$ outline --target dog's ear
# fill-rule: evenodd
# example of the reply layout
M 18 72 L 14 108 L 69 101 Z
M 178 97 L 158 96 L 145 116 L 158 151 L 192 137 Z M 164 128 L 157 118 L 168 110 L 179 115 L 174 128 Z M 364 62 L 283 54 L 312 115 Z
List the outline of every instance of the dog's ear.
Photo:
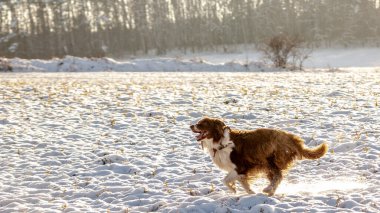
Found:
M 218 143 L 223 136 L 224 134 L 224 128 L 226 127 L 224 123 L 220 120 L 219 119 L 215 119 L 213 123 L 213 128 L 212 135 L 214 143 Z
M 231 129 L 229 126 L 224 126 L 223 129 L 224 130 L 228 130 L 230 133 Z
M 229 136 L 231 132 L 231 128 L 228 126 L 224 126 L 223 129 L 223 137 L 225 138 L 229 138 Z
M 214 129 L 214 130 L 212 134 L 213 139 L 214 143 L 218 143 L 223 136 L 224 132 L 223 133 L 223 129 L 219 128 L 218 128 Z

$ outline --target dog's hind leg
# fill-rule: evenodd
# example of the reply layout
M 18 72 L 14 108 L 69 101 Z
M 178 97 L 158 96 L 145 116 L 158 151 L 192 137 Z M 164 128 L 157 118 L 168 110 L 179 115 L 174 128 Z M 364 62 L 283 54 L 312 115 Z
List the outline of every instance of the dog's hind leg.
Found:
M 236 193 L 236 188 L 235 181 L 238 180 L 239 180 L 239 176 L 235 170 L 232 171 L 231 170 L 223 180 L 224 185 L 228 187 L 228 188 L 231 192 Z
M 267 187 L 263 189 L 263 192 L 269 194 L 267 195 L 272 196 L 275 192 L 278 186 L 282 180 L 282 174 L 280 170 L 273 170 L 269 172 L 268 172 L 267 176 L 270 182 L 270 183 Z
M 267 178 L 269 179 L 270 183 L 267 187 L 263 189 L 263 192 L 269 194 L 267 195 L 272 196 L 275 192 L 278 186 L 281 182 L 283 177 L 282 172 L 275 164 L 274 162 L 274 158 L 272 157 L 270 158 L 268 158 L 269 167 L 267 171 Z

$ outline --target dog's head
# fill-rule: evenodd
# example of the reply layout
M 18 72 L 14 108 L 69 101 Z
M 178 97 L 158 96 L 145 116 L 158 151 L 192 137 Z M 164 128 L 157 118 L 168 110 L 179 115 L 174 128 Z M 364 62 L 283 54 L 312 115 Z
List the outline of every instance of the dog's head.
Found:
M 201 141 L 205 139 L 212 139 L 215 143 L 219 142 L 221 138 L 222 138 L 224 133 L 224 129 L 227 127 L 224 123 L 224 122 L 219 119 L 206 117 L 198 121 L 197 124 L 189 126 L 194 133 L 199 133 L 196 137 L 197 141 Z

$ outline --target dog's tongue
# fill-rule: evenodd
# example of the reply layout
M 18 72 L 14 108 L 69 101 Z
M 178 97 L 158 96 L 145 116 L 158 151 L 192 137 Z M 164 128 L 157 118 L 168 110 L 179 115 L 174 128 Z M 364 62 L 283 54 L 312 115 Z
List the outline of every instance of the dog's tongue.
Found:
M 206 136 L 206 132 L 200 132 L 196 137 L 197 141 L 199 141 L 205 138 Z
M 203 134 L 202 132 L 200 133 L 196 136 L 197 141 L 198 141 L 202 140 Z

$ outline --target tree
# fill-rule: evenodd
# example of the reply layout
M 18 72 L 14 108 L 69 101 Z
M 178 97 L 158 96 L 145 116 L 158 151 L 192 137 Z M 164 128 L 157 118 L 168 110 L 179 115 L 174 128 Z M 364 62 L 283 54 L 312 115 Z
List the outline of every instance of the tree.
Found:
M 292 35 L 303 35 L 305 43 L 309 45 L 322 46 L 342 45 L 350 46 L 358 44 L 368 46 L 380 45 L 380 9 L 379 0 L 219 0 L 55 0 L 2 0 L 0 4 L 0 56 L 30 58 L 43 58 L 62 57 L 69 55 L 92 57 L 115 56 L 122 54 L 146 54 L 150 51 L 154 50 L 156 54 L 164 54 L 171 50 L 193 51 L 212 50 L 217 50 L 223 47 L 223 51 L 243 45 L 252 44 L 259 46 L 269 38 L 282 33 Z
M 280 68 L 286 68 L 288 67 L 292 69 L 298 68 L 301 69 L 303 68 L 303 63 L 309 56 L 312 51 L 307 51 L 302 48 L 302 40 L 297 36 L 290 36 L 285 34 L 281 34 L 273 37 L 269 39 L 261 50 L 263 53 L 265 58 L 271 61 L 275 67 Z M 289 60 L 292 62 L 289 64 Z

